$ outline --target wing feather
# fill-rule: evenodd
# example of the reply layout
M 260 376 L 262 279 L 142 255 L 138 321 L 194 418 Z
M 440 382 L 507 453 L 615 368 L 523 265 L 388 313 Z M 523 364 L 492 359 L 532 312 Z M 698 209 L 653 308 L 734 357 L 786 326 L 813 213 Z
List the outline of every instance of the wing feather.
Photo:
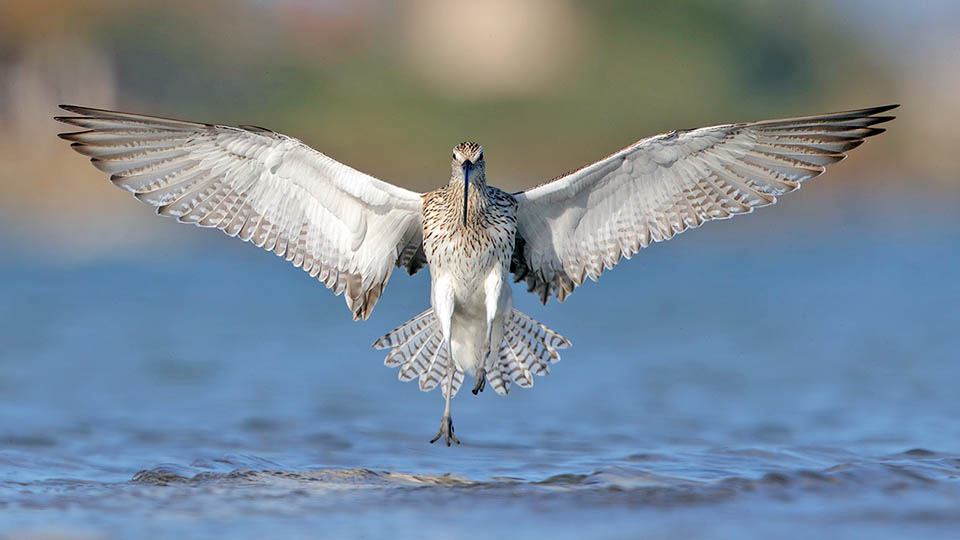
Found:
M 157 213 L 203 227 L 216 228 L 281 256 L 339 294 L 345 292 L 345 299 L 355 319 L 368 318 L 395 266 L 404 266 L 411 274 L 423 267 L 421 199 L 418 194 L 373 178 L 338 162 L 289 137 L 255 126 L 231 127 L 66 105 L 60 107 L 77 115 L 56 117 L 59 121 L 85 130 L 61 134 L 76 152 L 89 157 L 94 166 L 108 174 L 114 184 L 133 193 L 138 200 L 157 208 Z
M 823 173 L 826 167 L 845 158 L 846 153 L 862 144 L 864 139 L 884 132 L 884 128 L 872 127 L 895 118 L 882 115 L 898 104 L 815 116 L 722 125 L 691 130 L 680 130 L 643 139 L 603 159 L 514 196 L 518 201 L 518 234 L 510 269 L 516 281 L 524 280 L 544 304 L 553 295 L 561 301 L 587 278 L 594 280 L 624 257 L 628 258 L 651 243 L 663 241 L 707 221 L 727 218 L 775 203 L 778 196 L 798 189 L 803 182 Z

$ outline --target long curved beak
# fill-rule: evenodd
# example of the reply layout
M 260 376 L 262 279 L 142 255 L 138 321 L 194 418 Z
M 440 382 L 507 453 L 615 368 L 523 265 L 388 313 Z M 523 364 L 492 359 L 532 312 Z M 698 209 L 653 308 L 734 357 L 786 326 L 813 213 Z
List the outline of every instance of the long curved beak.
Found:
M 469 161 L 465 161 L 462 166 L 464 177 L 464 186 L 463 209 L 463 223 L 465 227 L 467 224 L 468 203 L 469 195 L 469 177 L 472 167 L 472 163 Z

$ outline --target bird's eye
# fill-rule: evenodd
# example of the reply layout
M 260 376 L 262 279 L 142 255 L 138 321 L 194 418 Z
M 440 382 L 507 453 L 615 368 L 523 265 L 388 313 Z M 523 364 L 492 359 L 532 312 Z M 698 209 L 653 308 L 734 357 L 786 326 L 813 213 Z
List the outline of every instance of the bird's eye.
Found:
M 483 160 L 483 152 L 482 152 L 478 155 L 477 160 L 478 161 Z
M 454 159 L 456 159 L 456 155 L 454 152 L 452 155 L 453 160 Z

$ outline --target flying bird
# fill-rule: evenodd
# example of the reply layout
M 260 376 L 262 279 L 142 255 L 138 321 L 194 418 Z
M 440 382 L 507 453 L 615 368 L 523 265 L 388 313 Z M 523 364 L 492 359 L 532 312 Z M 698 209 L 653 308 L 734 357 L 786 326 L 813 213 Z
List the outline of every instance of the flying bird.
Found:
M 206 124 L 62 104 L 73 115 L 55 118 L 83 130 L 59 135 L 117 184 L 163 215 L 203 227 L 211 227 L 280 255 L 343 297 L 355 320 L 369 317 L 396 266 L 412 275 L 429 265 L 431 278 L 431 307 L 374 342 L 375 349 L 391 349 L 384 364 L 399 368 L 400 381 L 418 380 L 423 392 L 440 386 L 445 403 L 439 431 L 431 441 L 457 442 L 449 406 L 468 373 L 475 378 L 474 395 L 489 385 L 502 396 L 514 385 L 530 387 L 535 375 L 546 375 L 570 342 L 555 331 L 513 308 L 511 280 L 520 281 L 545 304 L 552 295 L 562 301 L 588 278 L 592 280 L 641 249 L 711 220 L 723 219 L 774 203 L 779 195 L 793 191 L 871 137 L 885 130 L 875 126 L 895 117 L 883 115 L 898 104 L 821 115 L 678 130 L 642 139 L 600 160 L 525 191 L 510 194 L 487 184 L 484 149 L 476 142 L 462 142 L 453 148 L 449 184 L 421 195 L 352 169 L 288 136 L 261 127 Z

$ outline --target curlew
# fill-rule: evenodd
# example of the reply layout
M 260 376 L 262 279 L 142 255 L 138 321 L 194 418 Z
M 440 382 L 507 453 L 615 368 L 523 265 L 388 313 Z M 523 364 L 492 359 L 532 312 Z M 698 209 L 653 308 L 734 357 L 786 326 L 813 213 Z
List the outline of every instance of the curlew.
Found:
M 290 137 L 260 127 L 213 125 L 75 106 L 61 106 L 75 115 L 56 119 L 84 130 L 60 135 L 119 186 L 177 221 L 215 228 L 281 256 L 344 297 L 355 320 L 368 318 L 396 266 L 413 274 L 429 264 L 431 279 L 431 307 L 374 342 L 376 349 L 391 349 L 384 364 L 398 368 L 401 381 L 418 380 L 421 391 L 441 387 L 445 405 L 438 434 L 429 442 L 460 443 L 454 433 L 450 403 L 468 373 L 475 378 L 474 395 L 489 385 L 499 394 L 507 394 L 511 384 L 531 387 L 534 375 L 546 375 L 569 340 L 513 308 L 510 280 L 523 282 L 545 304 L 551 295 L 562 301 L 586 279 L 596 280 L 604 271 L 643 248 L 711 220 L 728 218 L 775 202 L 778 196 L 792 191 L 883 129 L 875 126 L 894 118 L 883 115 L 897 104 L 822 115 L 678 130 L 643 139 L 602 159 L 526 191 L 510 194 L 487 184 L 483 147 L 463 141 L 453 149 L 449 184 L 423 195 L 389 184 L 344 165 Z

